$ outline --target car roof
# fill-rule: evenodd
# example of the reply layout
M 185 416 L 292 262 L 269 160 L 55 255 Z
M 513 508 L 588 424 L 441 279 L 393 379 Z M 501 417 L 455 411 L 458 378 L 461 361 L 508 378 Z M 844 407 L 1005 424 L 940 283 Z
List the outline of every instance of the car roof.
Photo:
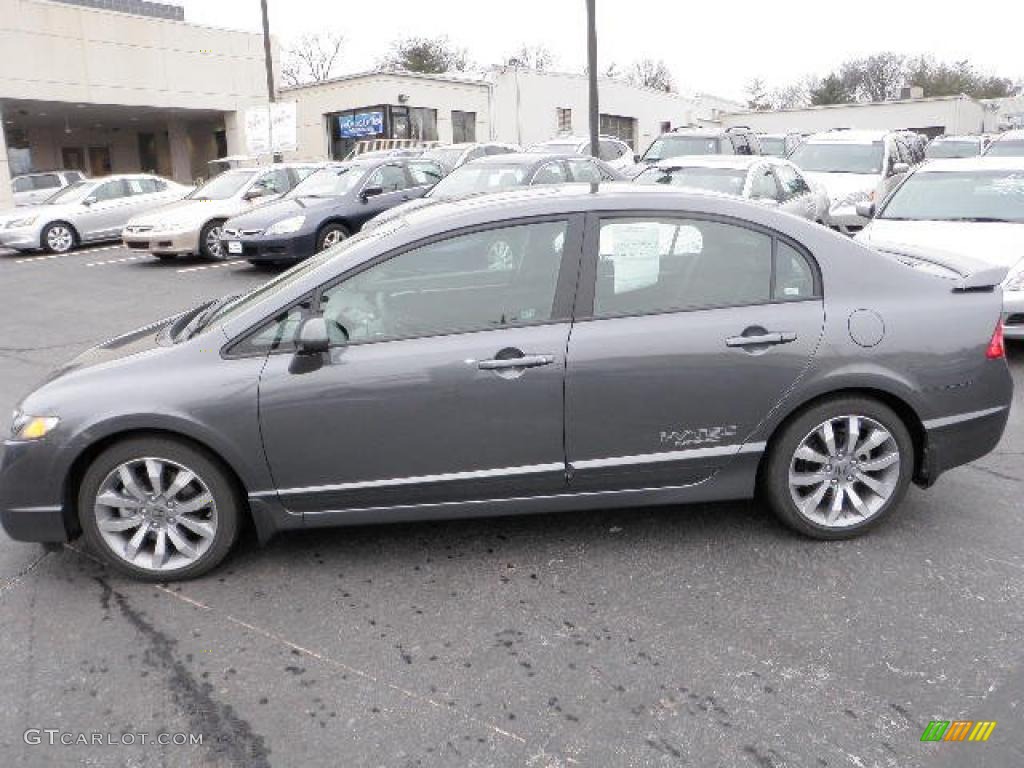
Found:
M 924 163 L 917 173 L 964 171 L 962 172 L 981 171 L 1000 171 L 1015 172 L 1024 171 L 1024 157 L 1000 156 L 993 156 L 989 155 L 980 157 L 931 159 Z
M 757 164 L 771 162 L 768 156 L 754 155 L 691 155 L 663 159 L 657 163 L 657 167 L 665 169 L 691 167 L 731 168 L 745 170 Z
M 896 132 L 884 130 L 834 130 L 816 133 L 807 138 L 807 143 L 871 143 L 879 141 Z
M 475 159 L 466 164 L 470 166 L 489 165 L 524 165 L 524 166 L 544 163 L 549 161 L 563 159 L 574 155 L 564 153 L 516 152 L 496 155 L 490 155 Z M 590 157 L 581 155 L 579 157 Z

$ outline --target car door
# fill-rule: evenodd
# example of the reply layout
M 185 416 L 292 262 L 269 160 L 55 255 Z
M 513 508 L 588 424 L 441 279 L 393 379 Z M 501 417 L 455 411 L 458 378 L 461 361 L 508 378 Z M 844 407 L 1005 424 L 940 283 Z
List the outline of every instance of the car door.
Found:
M 820 341 L 824 319 L 820 280 L 811 256 L 790 240 L 744 222 L 708 217 L 661 214 L 646 216 L 608 214 L 589 217 L 579 299 L 569 348 L 566 381 L 566 448 L 573 491 L 593 491 L 687 485 L 705 480 L 740 452 L 760 452 L 765 444 L 749 438 L 804 372 Z
M 817 203 L 807 182 L 795 167 L 785 163 L 771 163 L 773 168 L 782 194 L 781 203 L 782 210 L 809 220 L 814 220 L 818 218 Z
M 265 452 L 283 503 L 290 511 L 306 513 L 526 496 L 563 491 L 566 483 L 563 438 L 563 381 L 572 299 L 579 264 L 581 217 L 539 220 L 446 235 L 382 258 L 322 290 L 310 300 L 323 313 L 335 343 L 313 366 L 299 364 L 287 348 L 269 356 L 260 381 L 260 418 Z M 295 328 L 298 308 L 278 321 Z M 257 331 L 264 338 L 282 337 L 273 327 Z
M 349 219 L 359 228 L 368 220 L 382 212 L 411 199 L 410 189 L 412 180 L 401 161 L 395 161 L 380 166 L 368 173 L 357 193 L 358 205 L 354 207 Z
M 74 223 L 82 240 L 96 240 L 116 237 L 131 216 L 131 189 L 124 179 L 113 179 L 99 184 L 80 205 Z

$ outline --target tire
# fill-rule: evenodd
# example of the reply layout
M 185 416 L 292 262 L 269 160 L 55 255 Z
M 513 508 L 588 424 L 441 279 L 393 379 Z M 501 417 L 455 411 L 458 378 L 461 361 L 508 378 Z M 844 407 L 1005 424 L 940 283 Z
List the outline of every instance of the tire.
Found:
M 163 582 L 195 578 L 210 571 L 226 557 L 237 539 L 241 515 L 240 503 L 228 474 L 215 459 L 183 442 L 165 437 L 141 437 L 128 439 L 113 445 L 98 456 L 86 471 L 78 491 L 78 513 L 84 538 L 90 548 L 113 568 L 138 580 Z M 151 474 L 153 465 L 157 465 L 158 488 L 164 492 L 156 496 Z M 124 507 L 98 503 L 99 498 L 124 502 Z M 178 483 L 185 483 L 172 496 L 166 496 Z M 132 486 L 124 481 L 126 470 Z M 192 479 L 182 476 L 183 471 L 191 474 Z M 162 557 L 158 550 L 163 539 Z
M 776 516 L 788 526 L 810 537 L 825 540 L 852 538 L 874 527 L 901 502 L 912 478 L 915 458 L 913 442 L 905 424 L 891 408 L 874 399 L 862 397 L 836 397 L 812 406 L 788 422 L 772 441 L 762 481 L 762 489 Z M 851 458 L 848 444 L 850 417 L 858 419 L 856 449 Z
M 219 240 L 224 221 L 222 220 L 213 220 L 204 225 L 200 232 L 199 243 L 201 256 L 209 260 L 221 261 L 227 259 L 227 254 Z
M 328 248 L 338 244 L 349 237 L 351 233 L 343 226 L 336 223 L 331 223 L 324 226 L 317 235 L 316 246 L 316 252 L 318 253 Z
M 77 234 L 71 225 L 61 221 L 49 223 L 41 232 L 41 246 L 47 252 L 53 254 L 60 254 L 70 252 L 77 243 Z

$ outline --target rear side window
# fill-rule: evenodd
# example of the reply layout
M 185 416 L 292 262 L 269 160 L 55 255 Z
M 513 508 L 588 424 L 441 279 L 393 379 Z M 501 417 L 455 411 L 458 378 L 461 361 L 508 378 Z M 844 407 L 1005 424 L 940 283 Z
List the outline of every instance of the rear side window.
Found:
M 561 164 L 557 162 L 551 162 L 540 168 L 535 175 L 532 184 L 558 184 L 566 182 L 568 180 L 565 172 Z
M 60 177 L 56 174 L 42 174 L 32 177 L 33 187 L 37 190 L 55 189 L 61 186 Z
M 32 183 L 30 178 L 26 177 L 21 177 L 13 179 L 13 191 L 16 193 L 26 192 L 32 190 Z
M 620 218 L 602 220 L 594 304 L 594 317 L 627 316 L 806 299 L 815 297 L 815 272 L 802 253 L 768 234 L 735 224 L 699 219 Z

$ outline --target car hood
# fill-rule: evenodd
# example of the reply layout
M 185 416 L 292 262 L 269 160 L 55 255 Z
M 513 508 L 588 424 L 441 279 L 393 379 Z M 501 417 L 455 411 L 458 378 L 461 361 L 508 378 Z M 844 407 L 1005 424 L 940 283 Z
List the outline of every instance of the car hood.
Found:
M 211 217 L 224 218 L 234 216 L 246 209 L 246 204 L 240 199 L 231 198 L 224 200 L 183 199 L 161 206 L 129 220 L 128 226 L 147 226 L 162 225 L 172 228 L 198 227 L 208 221 Z
M 857 240 L 875 247 L 903 245 L 960 254 L 985 262 L 1002 266 L 1012 267 L 1024 258 L 1024 224 L 1014 223 L 980 222 L 906 221 L 874 219 L 856 236 Z
M 251 229 L 264 229 L 277 222 L 295 215 L 314 215 L 324 210 L 337 208 L 346 201 L 346 197 L 326 197 L 322 198 L 306 197 L 295 197 L 271 202 L 259 207 L 255 210 L 243 213 L 232 218 L 227 224 L 228 228 Z
M 849 196 L 864 193 L 865 197 L 876 189 L 879 181 L 879 176 L 875 174 L 858 174 L 842 173 L 808 172 L 804 171 L 805 177 L 813 183 L 826 191 L 833 203 L 840 202 Z

